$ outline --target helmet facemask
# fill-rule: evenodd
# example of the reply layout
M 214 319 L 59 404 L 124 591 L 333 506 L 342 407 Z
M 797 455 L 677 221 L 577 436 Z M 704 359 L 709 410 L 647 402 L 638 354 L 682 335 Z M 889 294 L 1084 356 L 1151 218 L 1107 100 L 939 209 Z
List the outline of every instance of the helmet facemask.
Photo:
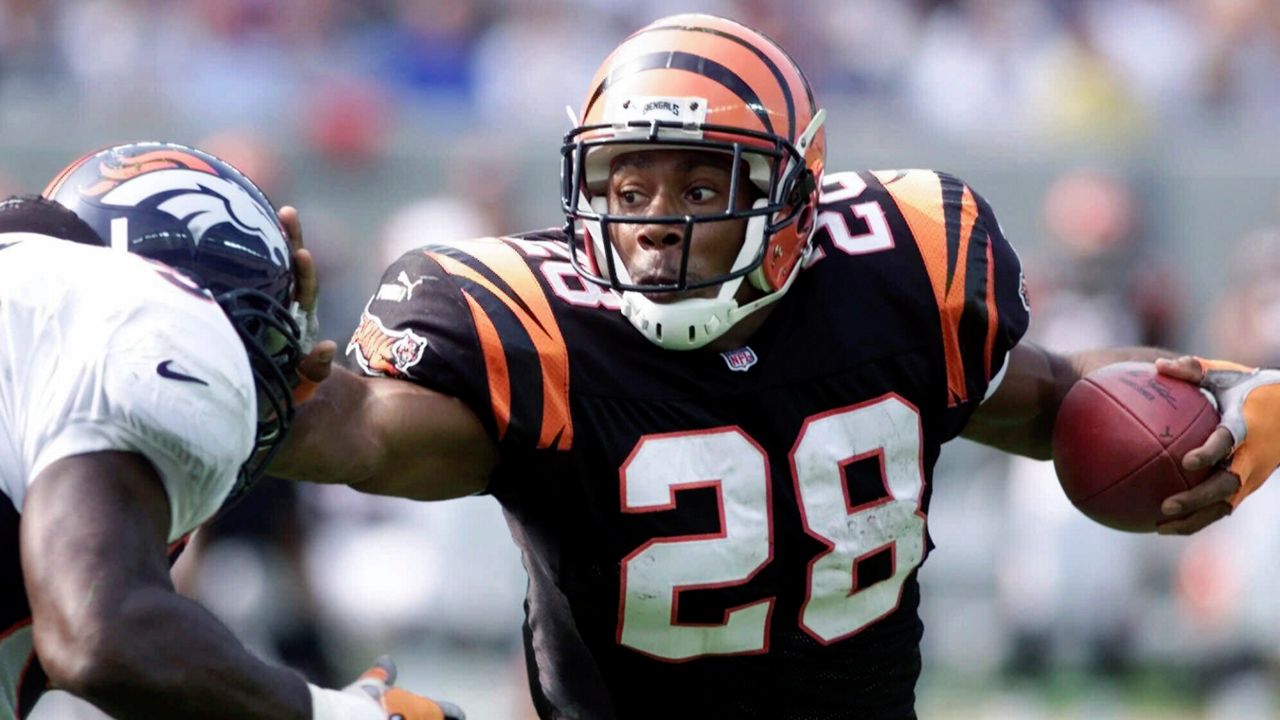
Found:
M 275 299 L 263 292 L 248 287 L 221 293 L 215 299 L 227 315 L 245 347 L 256 389 L 258 418 L 253 452 L 241 468 L 240 478 L 227 501 L 228 506 L 253 483 L 262 477 L 283 441 L 294 416 L 292 392 L 297 380 L 296 368 L 302 357 L 299 328 L 290 313 Z
M 745 316 L 777 300 L 791 284 L 807 253 L 818 180 L 806 164 L 805 149 L 820 128 L 823 117 L 821 110 L 796 145 L 777 135 L 736 127 L 700 123 L 707 102 L 698 98 L 637 98 L 622 99 L 621 104 L 674 109 L 671 117 L 582 126 L 567 134 L 562 148 L 562 204 L 574 267 L 584 279 L 621 292 L 624 315 L 651 341 L 667 349 L 696 349 L 716 339 Z M 731 158 L 728 208 L 721 212 L 696 215 L 654 217 L 609 213 L 606 190 L 612 159 L 624 153 L 660 149 L 684 149 L 725 154 Z M 640 285 L 631 279 L 611 239 L 613 226 L 629 224 L 670 225 L 682 236 L 680 269 L 673 283 Z M 729 271 L 716 276 L 690 281 L 687 274 L 695 226 L 704 223 L 739 221 L 748 220 L 742 246 Z M 782 272 L 766 273 L 767 252 L 783 253 L 773 240 L 788 231 L 804 235 L 793 262 Z M 719 286 L 715 297 L 656 302 L 651 296 Z M 739 306 L 737 296 L 744 277 L 764 295 Z M 760 197 L 748 207 L 738 207 L 738 188 L 748 181 Z

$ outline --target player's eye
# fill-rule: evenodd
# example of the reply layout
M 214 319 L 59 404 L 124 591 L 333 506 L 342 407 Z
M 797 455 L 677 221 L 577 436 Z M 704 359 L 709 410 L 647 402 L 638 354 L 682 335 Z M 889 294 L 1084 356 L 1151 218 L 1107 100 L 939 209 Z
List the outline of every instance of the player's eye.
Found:
M 637 190 L 629 189 L 624 189 L 617 193 L 619 203 L 624 206 L 635 206 L 641 201 L 641 195 Z
M 716 190 L 708 186 L 695 186 L 688 191 L 687 196 L 691 202 L 700 203 L 705 203 L 713 201 L 721 194 Z
M 688 200 L 696 205 L 706 205 L 712 202 L 717 202 L 721 196 L 721 192 L 717 188 L 711 187 L 706 184 L 698 184 L 698 186 L 691 187 L 685 194 Z

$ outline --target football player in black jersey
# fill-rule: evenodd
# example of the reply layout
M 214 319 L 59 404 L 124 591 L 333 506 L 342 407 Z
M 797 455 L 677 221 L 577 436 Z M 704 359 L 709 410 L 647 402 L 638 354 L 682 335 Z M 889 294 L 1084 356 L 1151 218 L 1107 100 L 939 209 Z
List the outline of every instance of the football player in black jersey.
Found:
M 1063 357 L 1019 341 L 1030 317 L 1019 261 L 986 201 L 956 177 L 932 171 L 825 172 L 823 115 L 797 65 L 770 39 L 738 23 L 700 14 L 660 19 L 624 41 L 600 68 L 562 153 L 563 230 L 451 243 L 425 243 L 388 268 L 346 350 L 355 372 L 327 369 L 336 347 L 321 346 L 304 369 L 318 383 L 274 469 L 298 479 L 347 483 L 366 491 L 427 500 L 490 492 L 504 507 L 530 577 L 525 634 L 534 702 L 543 718 L 913 718 L 914 686 L 920 670 L 917 570 L 931 548 L 926 522 L 933 470 L 942 444 L 960 434 L 1012 452 L 1046 458 L 1059 399 L 1081 374 L 1114 361 L 1168 357 L 1155 348 L 1114 349 Z M 1236 476 L 1224 471 L 1178 497 L 1165 532 L 1191 532 L 1225 515 L 1245 492 Z M 1252 438 L 1245 488 L 1276 466 L 1277 451 Z M 1231 435 L 1222 429 L 1188 461 L 1217 462 L 1232 448 Z M 1165 369 L 1199 381 L 1200 363 L 1185 357 Z

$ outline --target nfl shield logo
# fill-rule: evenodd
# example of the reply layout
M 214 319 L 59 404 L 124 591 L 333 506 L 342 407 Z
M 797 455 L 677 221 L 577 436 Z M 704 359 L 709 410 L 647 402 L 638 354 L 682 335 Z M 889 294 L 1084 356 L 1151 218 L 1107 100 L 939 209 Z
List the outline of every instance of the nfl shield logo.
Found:
M 738 349 L 721 353 L 730 370 L 744 372 L 757 363 L 757 356 L 751 348 L 747 347 L 743 347 Z

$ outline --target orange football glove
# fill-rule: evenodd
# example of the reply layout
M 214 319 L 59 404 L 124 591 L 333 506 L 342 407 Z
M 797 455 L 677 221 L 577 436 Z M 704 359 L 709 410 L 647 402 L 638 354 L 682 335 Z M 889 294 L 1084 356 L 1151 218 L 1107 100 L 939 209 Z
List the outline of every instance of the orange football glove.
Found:
M 387 720 L 465 720 L 465 713 L 459 708 L 451 703 L 435 701 L 399 688 L 392 686 L 396 678 L 396 667 L 390 657 L 385 655 L 378 658 L 374 666 L 361 675 L 347 690 L 358 689 L 366 693 L 379 704 L 386 713 Z
M 1210 391 L 1217 401 L 1221 418 L 1219 423 L 1231 433 L 1235 446 L 1228 460 L 1227 469 L 1241 480 L 1241 487 L 1231 499 L 1233 507 L 1261 486 L 1280 464 L 1280 370 L 1253 368 L 1230 362 L 1195 357 L 1204 375 L 1201 385 Z
M 390 687 L 382 697 L 382 705 L 388 714 L 388 720 L 465 720 L 465 713 L 459 708 L 451 703 L 434 701 L 428 698 L 411 693 L 401 688 Z

